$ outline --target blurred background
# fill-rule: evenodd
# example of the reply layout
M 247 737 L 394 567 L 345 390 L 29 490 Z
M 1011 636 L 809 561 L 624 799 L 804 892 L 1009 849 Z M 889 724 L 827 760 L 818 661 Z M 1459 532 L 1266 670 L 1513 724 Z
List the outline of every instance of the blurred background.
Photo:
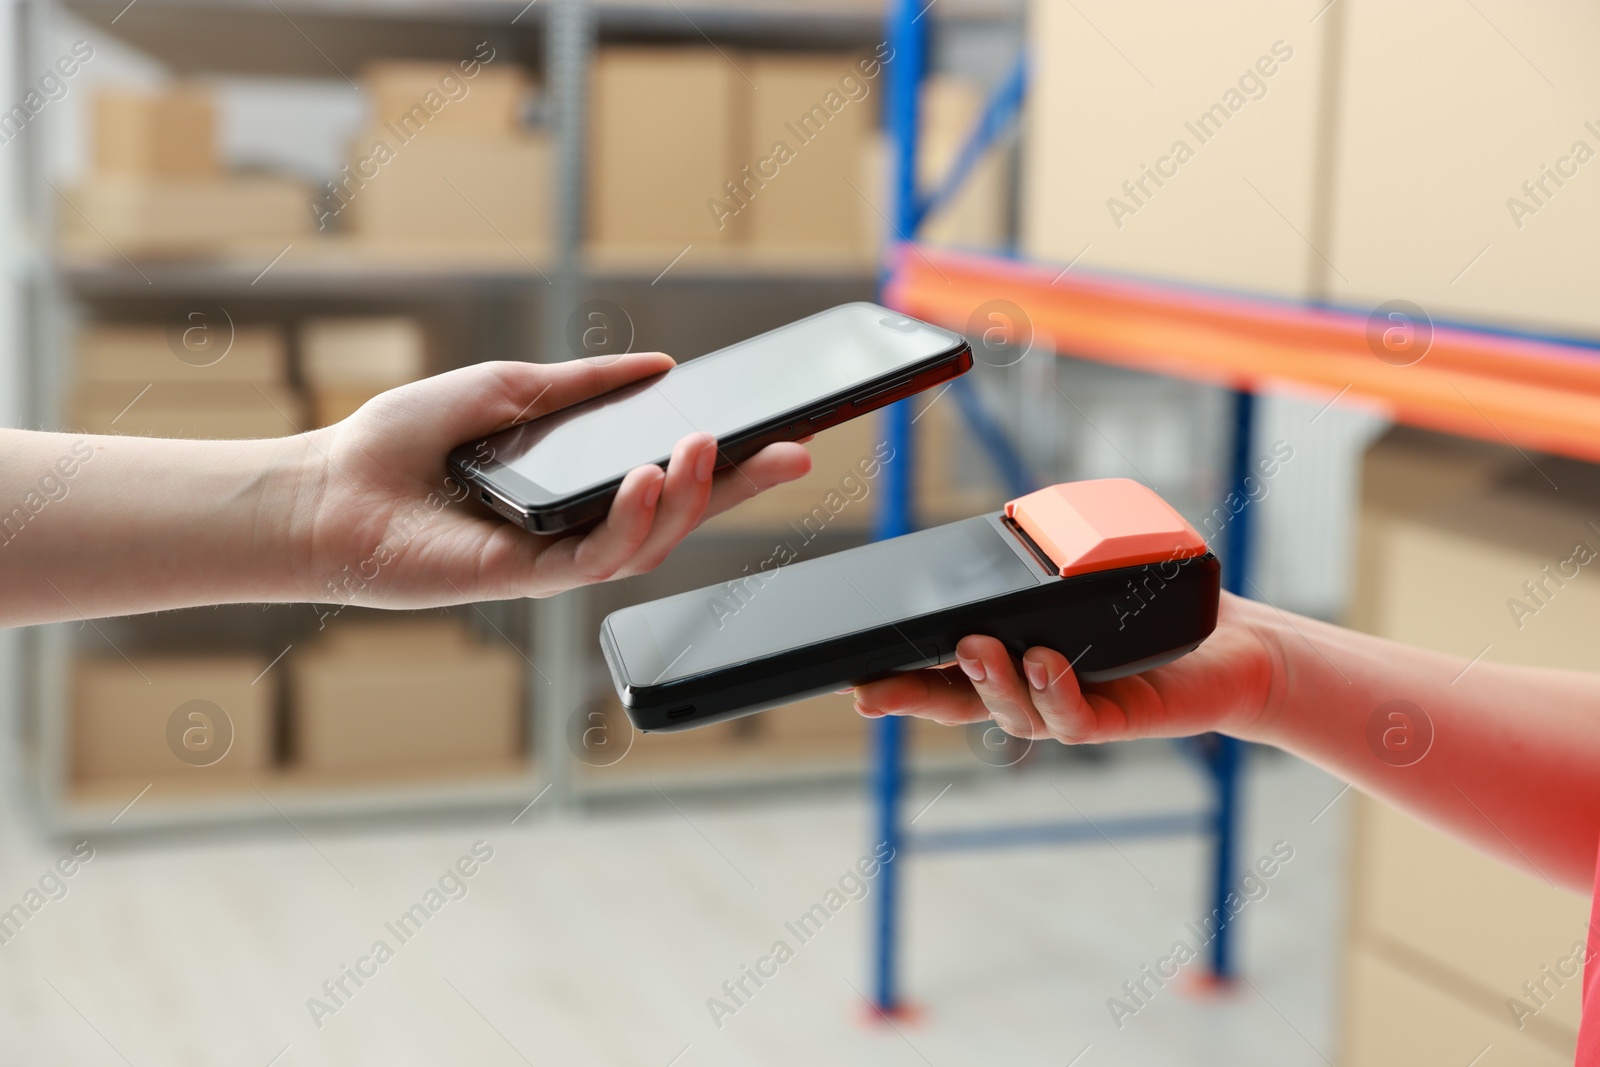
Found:
M 280 436 L 339 421 L 380 391 L 461 364 L 660 349 L 686 359 L 841 302 L 899 293 L 906 309 L 968 333 L 980 358 L 965 382 L 817 437 L 813 473 L 705 526 L 657 573 L 544 601 L 395 614 L 329 605 L 228 606 L 0 634 L 5 802 L 0 818 L 0 1055 L 7 1063 L 1118 1064 L 1561 1064 L 1573 1055 L 1585 902 L 1495 865 L 1289 756 L 1211 740 L 1074 750 L 916 722 L 890 745 L 836 696 L 681 735 L 637 736 L 620 713 L 593 635 L 610 609 L 736 576 L 767 558 L 886 435 L 908 450 L 913 522 L 925 526 L 995 508 L 1029 484 L 1118 475 L 1150 483 L 1230 556 L 1234 588 L 1277 606 L 1469 657 L 1591 669 L 1600 591 L 1587 573 L 1536 600 L 1523 585 L 1600 535 L 1600 446 L 1571 371 L 1595 335 L 1600 75 L 1589 60 L 1600 11 L 1564 2 L 1530 15 L 1505 0 L 1118 5 L 1102 0 L 727 0 L 109 0 L 14 0 L 5 6 L 0 171 L 6 195 L 0 409 L 8 426 L 207 438 Z M 878 489 L 833 515 L 806 557 L 866 542 L 887 505 Z M 1238 469 L 1269 455 L 1287 459 L 1237 507 Z M 894 177 L 906 164 L 929 196 L 909 214 Z M 1243 899 L 1219 950 L 1215 907 L 1228 891 Z M 1103 345 L 1079 327 L 1127 298 Z

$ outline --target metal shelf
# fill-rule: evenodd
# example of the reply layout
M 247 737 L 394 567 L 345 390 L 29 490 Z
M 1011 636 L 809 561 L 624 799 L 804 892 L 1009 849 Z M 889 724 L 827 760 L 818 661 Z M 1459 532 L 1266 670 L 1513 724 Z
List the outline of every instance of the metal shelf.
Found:
M 523 773 L 432 775 L 410 779 L 398 777 L 346 785 L 289 771 L 277 771 L 201 788 L 163 781 L 151 782 L 147 794 L 135 783 L 116 796 L 104 785 L 85 792 L 69 791 L 50 818 L 50 831 L 65 836 L 100 838 L 216 828 L 294 826 L 312 822 L 503 811 L 514 817 L 546 788 L 547 780 L 532 767 Z
M 662 762 L 651 766 L 619 768 L 614 773 L 586 771 L 576 777 L 577 794 L 586 806 L 658 800 L 657 789 L 670 793 L 675 799 L 714 800 L 758 792 L 800 792 L 818 790 L 860 789 L 869 779 L 871 766 L 865 747 L 857 756 L 798 755 L 777 761 L 758 751 L 746 757 L 693 765 Z M 952 780 L 963 781 L 992 775 L 996 769 L 961 751 L 938 752 L 918 756 L 909 769 L 913 778 L 937 779 L 942 785 Z
M 272 262 L 283 246 L 241 248 L 203 259 L 128 261 L 116 256 L 63 255 L 54 267 L 61 283 L 75 295 L 86 298 L 128 298 L 208 295 L 258 298 L 376 296 L 450 293 L 464 295 L 545 289 L 556 267 L 547 249 L 518 250 L 501 245 L 391 248 L 336 238 L 292 245 L 280 261 Z M 693 252 L 673 266 L 676 250 L 596 251 L 587 254 L 582 271 L 584 282 L 627 282 L 680 287 L 710 282 L 764 285 L 788 285 L 808 282 L 872 284 L 877 272 L 876 260 L 842 261 L 836 256 L 715 251 Z
M 25 0 L 20 6 L 25 69 L 41 69 L 52 57 L 52 27 L 65 11 L 163 63 L 176 74 L 295 76 L 336 80 L 378 57 L 459 58 L 487 38 L 509 59 L 540 69 L 554 158 L 551 241 L 543 247 L 377 249 L 346 238 L 236 248 L 201 259 L 125 259 L 106 248 L 56 245 L 58 197 L 46 180 L 48 127 L 35 128 L 21 148 L 25 212 L 36 240 L 20 255 L 28 366 L 26 419 L 49 425 L 62 405 L 66 329 L 82 307 L 199 296 L 262 300 L 507 300 L 491 317 L 509 341 L 526 342 L 513 302 L 535 299 L 544 322 L 543 351 L 562 352 L 565 315 L 594 283 L 667 290 L 657 301 L 677 302 L 695 289 L 779 291 L 849 287 L 869 295 L 879 266 L 869 252 L 856 262 L 796 254 L 727 253 L 698 248 L 675 263 L 681 249 L 610 250 L 581 247 L 585 100 L 590 52 L 596 40 L 796 49 L 866 47 L 883 38 L 883 0 L 752 0 L 716 3 L 670 0 L 585 4 L 577 0 L 205 0 Z M 536 810 L 558 812 L 578 804 L 622 802 L 656 795 L 636 777 L 590 781 L 566 754 L 564 712 L 588 695 L 588 598 L 580 592 L 526 605 L 534 638 L 528 651 L 554 685 L 530 687 L 526 716 L 530 749 L 547 757 L 524 773 L 484 779 L 376 782 L 343 786 L 281 772 L 259 779 L 281 814 L 254 791 L 164 794 L 160 786 L 123 811 L 137 787 L 121 798 L 77 794 L 68 778 L 69 637 L 64 627 L 39 627 L 25 634 L 25 703 L 33 716 L 30 758 L 45 825 L 62 834 L 139 834 L 306 821 L 501 809 L 513 814 L 548 787 Z M 694 791 L 728 795 L 772 788 L 860 781 L 863 768 L 827 761 L 802 761 L 780 768 L 701 767 Z M 1021 0 L 942 0 L 935 14 L 942 22 L 1014 18 Z M 743 530 L 702 535 L 721 538 L 753 536 Z
M 364 62 L 377 58 L 461 58 L 486 39 L 524 61 L 537 61 L 540 34 L 548 19 L 549 2 L 520 0 L 155 0 L 65 0 L 64 8 L 169 66 L 176 74 L 230 74 L 354 78 Z M 708 40 L 733 47 L 838 48 L 868 46 L 882 39 L 883 0 L 756 0 L 676 3 L 671 0 L 633 0 L 589 4 L 599 34 L 611 40 L 703 43 Z M 942 0 L 936 14 L 942 20 L 988 21 L 1015 16 L 1021 0 Z
M 976 306 L 1002 297 L 1020 308 L 1061 354 L 1249 390 L 1279 384 L 1329 398 L 1376 406 L 1398 421 L 1429 429 L 1594 461 L 1600 458 L 1600 343 L 1593 338 L 1554 339 L 1511 334 L 1470 324 L 1431 322 L 1428 346 L 1399 373 L 1395 364 L 1375 354 L 1368 311 L 1328 306 L 1299 306 L 1264 298 L 1083 271 L 1067 276 L 1054 264 L 926 249 L 899 257 L 890 283 L 896 305 L 912 314 L 959 328 Z

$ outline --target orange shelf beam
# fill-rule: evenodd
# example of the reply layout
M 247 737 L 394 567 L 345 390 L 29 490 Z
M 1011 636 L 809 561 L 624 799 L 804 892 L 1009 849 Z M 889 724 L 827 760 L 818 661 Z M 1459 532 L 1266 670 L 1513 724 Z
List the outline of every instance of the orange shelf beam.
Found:
M 1253 390 L 1276 388 L 1375 406 L 1397 421 L 1459 435 L 1600 462 L 1600 352 L 1576 346 L 1441 326 L 1434 327 L 1430 346 L 1417 362 L 1402 367 L 1378 358 L 1367 339 L 1367 316 L 1074 272 L 1039 264 L 908 245 L 897 250 L 886 298 L 900 311 L 962 331 L 974 313 L 989 301 L 1010 301 L 1031 319 L 1036 344 L 1068 356 Z

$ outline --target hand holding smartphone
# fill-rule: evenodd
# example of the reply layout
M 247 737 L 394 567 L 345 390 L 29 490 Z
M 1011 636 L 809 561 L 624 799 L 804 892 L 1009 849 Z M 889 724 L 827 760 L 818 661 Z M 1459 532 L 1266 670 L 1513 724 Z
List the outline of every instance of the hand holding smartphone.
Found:
M 582 527 L 603 517 L 628 471 L 645 464 L 665 465 L 676 442 L 694 432 L 710 433 L 718 442 L 717 469 L 739 463 L 773 442 L 798 440 L 958 376 L 972 366 L 971 350 L 961 336 L 867 302 L 841 305 L 685 363 L 656 376 L 457 448 L 449 457 L 450 471 L 496 512 L 536 534 L 555 534 Z

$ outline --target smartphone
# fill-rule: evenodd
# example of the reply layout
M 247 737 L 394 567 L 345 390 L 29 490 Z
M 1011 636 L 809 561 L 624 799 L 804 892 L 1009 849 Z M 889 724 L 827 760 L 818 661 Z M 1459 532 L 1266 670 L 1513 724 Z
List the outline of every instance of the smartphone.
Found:
M 552 534 L 579 528 L 604 518 L 625 474 L 644 463 L 665 466 L 676 442 L 691 432 L 710 432 L 719 443 L 718 469 L 740 462 L 772 442 L 799 439 L 907 397 L 966 372 L 972 365 L 971 349 L 962 336 L 864 301 L 841 305 L 681 364 L 666 372 L 454 449 L 449 458 L 450 472 L 498 514 L 535 533 Z
M 1198 533 L 1153 491 L 1126 478 L 1059 484 L 1012 501 L 1001 510 L 616 611 L 603 621 L 599 640 L 619 697 L 636 727 L 644 731 L 676 731 L 730 719 L 903 671 L 953 663 L 955 643 L 968 634 L 991 634 L 1018 655 L 1034 645 L 1054 648 L 1067 657 L 1082 680 L 1106 681 L 1168 663 L 1197 647 L 1216 627 L 1221 567 Z

